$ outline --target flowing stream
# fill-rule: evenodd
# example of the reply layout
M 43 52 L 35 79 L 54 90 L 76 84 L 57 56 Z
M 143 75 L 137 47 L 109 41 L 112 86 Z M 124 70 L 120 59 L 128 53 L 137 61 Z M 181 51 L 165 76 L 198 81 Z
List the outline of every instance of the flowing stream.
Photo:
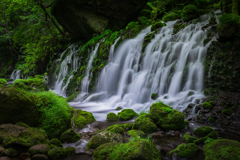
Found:
M 203 60 L 207 51 L 207 46 L 203 46 L 203 41 L 206 37 L 206 31 L 203 31 L 201 28 L 208 23 L 209 16 L 205 15 L 200 18 L 200 22 L 189 25 L 174 35 L 173 32 L 173 26 L 177 21 L 168 22 L 166 26 L 161 28 L 155 36 L 147 46 L 144 52 L 142 48 L 145 36 L 151 32 L 150 27 L 146 28 L 134 38 L 125 41 L 117 48 L 110 53 L 109 61 L 102 71 L 97 86 L 97 91 L 89 96 L 85 100 L 77 102 L 71 102 L 70 105 L 75 108 L 83 108 L 88 111 L 93 113 L 97 120 L 101 121 L 106 119 L 106 114 L 110 112 L 118 112 L 115 110 L 119 105 L 123 108 L 130 108 L 138 112 L 148 110 L 152 103 L 158 101 L 162 101 L 175 109 L 182 111 L 186 108 L 189 103 L 193 103 L 196 99 L 200 99 L 204 97 L 202 90 L 203 86 L 204 71 Z M 150 99 L 152 93 L 158 94 L 158 98 L 155 100 Z

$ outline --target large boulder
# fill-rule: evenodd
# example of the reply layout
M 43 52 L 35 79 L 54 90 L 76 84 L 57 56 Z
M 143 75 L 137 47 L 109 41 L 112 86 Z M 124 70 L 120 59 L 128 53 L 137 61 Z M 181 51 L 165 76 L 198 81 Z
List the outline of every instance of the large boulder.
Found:
M 40 145 L 35 145 L 30 148 L 29 147 L 28 153 L 31 155 L 42 154 L 46 155 L 48 153 L 49 149 L 50 149 L 48 145 L 44 144 L 38 144 Z
M 159 103 L 154 103 L 150 108 L 150 118 L 154 120 L 154 121 L 161 129 L 166 130 L 177 130 L 182 129 L 185 127 L 184 118 L 184 114 L 178 111 L 173 109 L 169 106 L 161 102 L 157 102 Z
M 79 134 L 72 129 L 69 129 L 67 130 L 61 134 L 60 139 L 61 142 L 63 143 L 67 142 L 68 143 L 73 143 L 78 141 L 81 137 Z
M 10 88 L 0 88 L 0 124 L 12 123 L 15 124 L 18 122 L 23 122 L 29 125 L 30 126 L 35 126 L 37 125 L 40 118 L 41 114 L 37 109 L 35 105 L 34 98 L 29 94 L 18 89 L 13 87 L 8 87 Z
M 146 133 L 150 133 L 155 132 L 157 131 L 157 127 L 152 121 L 149 117 L 148 115 L 143 115 L 139 116 L 135 121 L 135 123 L 133 127 L 135 129 L 136 129 L 140 130 Z
M 144 140 L 136 140 L 128 143 L 121 144 L 119 143 L 107 143 L 102 145 L 96 149 L 93 156 L 95 160 L 118 159 L 119 160 L 138 160 L 136 159 L 143 160 L 161 160 L 161 154 L 157 149 L 150 141 Z
M 123 136 L 117 133 L 115 133 L 107 131 L 102 131 L 104 132 L 101 132 L 93 136 L 90 141 L 87 145 L 87 148 L 92 149 L 94 149 L 98 147 L 103 144 L 111 142 L 118 142 L 123 143 L 124 141 L 124 140 Z
M 81 39 L 91 39 L 94 33 L 100 34 L 107 29 L 118 30 L 123 27 L 129 22 L 135 18 L 139 14 L 141 10 L 148 1 L 149 0 L 90 0 L 92 1 L 86 0 L 56 0 L 52 8 L 52 13 L 56 18 L 59 23 L 63 26 L 65 30 L 69 32 L 73 35 Z
M 96 121 L 92 113 L 86 111 L 80 110 L 76 110 L 73 115 L 72 122 L 72 124 L 74 124 L 76 128 L 83 128 L 85 125 L 93 122 Z
M 232 140 L 225 139 L 221 139 L 219 140 L 215 140 L 211 142 L 204 145 L 203 149 L 204 155 L 205 153 L 206 160 L 235 160 L 240 159 L 240 143 L 236 141 Z
M 173 152 L 174 153 L 178 154 L 176 155 L 182 158 L 188 158 L 193 157 L 197 154 L 200 149 L 198 148 L 196 144 L 192 143 L 187 144 L 183 143 L 181 144 L 175 149 L 169 152 L 169 153 L 172 157 Z
M 119 120 L 123 121 L 132 119 L 136 116 L 138 115 L 134 110 L 130 109 L 124 109 L 120 112 L 118 112 L 118 116 L 117 114 Z
M 49 141 L 45 132 L 37 129 L 30 128 L 26 128 L 21 126 L 10 124 L 2 124 L 4 125 L 0 125 L 0 142 L 4 147 L 8 147 L 10 146 L 16 149 L 18 149 L 22 150 L 27 149 L 35 145 L 40 144 L 48 144 L 49 142 Z

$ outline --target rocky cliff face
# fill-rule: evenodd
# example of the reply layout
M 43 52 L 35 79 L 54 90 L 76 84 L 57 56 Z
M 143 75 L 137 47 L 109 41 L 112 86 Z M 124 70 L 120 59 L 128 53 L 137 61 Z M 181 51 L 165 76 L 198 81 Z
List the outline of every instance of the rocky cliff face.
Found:
M 64 29 L 80 39 L 91 39 L 94 33 L 100 34 L 107 29 L 118 30 L 136 17 L 147 2 L 147 0 L 89 0 L 67 0 L 69 1 L 63 0 L 57 0 L 52 8 L 52 13 L 56 18 L 59 23 L 64 27 Z

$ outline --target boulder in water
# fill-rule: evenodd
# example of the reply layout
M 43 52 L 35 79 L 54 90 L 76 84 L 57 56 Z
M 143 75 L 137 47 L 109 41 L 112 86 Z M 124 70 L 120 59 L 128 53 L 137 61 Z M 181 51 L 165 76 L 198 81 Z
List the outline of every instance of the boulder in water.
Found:
M 213 141 L 208 143 L 204 145 L 203 149 L 204 155 L 205 153 L 206 160 L 221 159 L 231 160 L 235 160 L 240 159 L 240 143 L 236 141 L 232 140 L 224 139 L 220 139 L 218 140 L 213 140 Z
M 107 143 L 102 145 L 95 150 L 94 155 L 94 159 L 99 160 L 111 159 L 128 160 L 134 160 L 138 159 L 145 160 L 161 160 L 161 154 L 157 149 L 150 141 L 144 140 L 135 140 L 128 143 L 121 144 L 119 143 Z
M 150 108 L 150 118 L 154 120 L 154 121 L 161 129 L 166 130 L 177 130 L 182 129 L 185 127 L 184 118 L 184 114 L 176 110 L 175 110 L 169 106 L 161 102 L 157 102 L 159 103 L 154 103 Z
M 187 144 L 183 143 L 181 144 L 175 149 L 169 152 L 169 155 L 173 155 L 171 154 L 176 153 L 177 155 L 178 156 L 182 158 L 189 158 L 193 157 L 197 154 L 200 149 L 198 148 L 196 144 L 192 143 Z
M 101 132 L 93 136 L 90 141 L 87 145 L 87 148 L 92 149 L 94 149 L 98 147 L 103 144 L 111 142 L 118 142 L 123 143 L 124 141 L 124 140 L 123 136 L 117 133 L 115 133 L 107 131 L 102 131 L 104 132 Z
M 133 119 L 133 117 L 137 116 L 138 115 L 134 110 L 130 109 L 124 109 L 120 112 L 119 112 L 117 116 L 118 116 L 118 119 L 123 121 Z
M 81 39 L 91 39 L 93 34 L 99 34 L 103 33 L 106 29 L 110 29 L 114 31 L 119 30 L 132 20 L 137 17 L 141 10 L 148 1 L 149 0 L 107 0 L 109 1 L 101 0 L 93 0 L 89 1 L 83 0 L 67 0 L 69 1 L 61 0 L 56 0 L 52 8 L 52 13 L 56 18 L 58 22 L 62 25 L 65 30 L 69 32 L 73 35 Z
M 209 126 L 200 126 L 202 127 L 198 127 L 198 128 L 194 130 L 194 134 L 198 136 L 201 136 L 202 137 L 207 135 L 213 131 L 213 128 Z
M 75 127 L 79 128 L 83 128 L 85 125 L 93 122 L 96 121 L 93 115 L 92 114 L 92 113 L 86 111 L 80 110 L 76 110 L 73 115 L 72 121 L 72 125 L 74 120 Z
M 140 116 L 135 120 L 134 129 L 137 129 L 142 131 L 146 133 L 150 133 L 155 132 L 157 131 L 157 127 L 152 121 L 148 115 L 142 115 Z
M 73 143 L 78 141 L 81 137 L 81 136 L 72 129 L 69 129 L 67 130 L 61 134 L 60 139 L 61 142 L 63 143 L 67 142 L 68 143 Z
M 107 120 L 118 120 L 118 118 L 116 114 L 112 112 L 111 112 L 107 114 Z

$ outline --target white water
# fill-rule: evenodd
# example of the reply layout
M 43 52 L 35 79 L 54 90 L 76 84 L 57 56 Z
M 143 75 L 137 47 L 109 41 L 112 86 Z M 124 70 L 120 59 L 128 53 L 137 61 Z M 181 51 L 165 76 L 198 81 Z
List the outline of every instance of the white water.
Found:
M 70 54 L 69 53 L 63 61 L 62 61 L 59 72 L 57 76 L 57 80 L 54 87 L 54 90 L 53 90 L 55 93 L 63 96 L 66 97 L 66 89 L 70 81 L 73 77 L 72 73 L 78 69 L 80 65 L 79 62 L 79 57 L 77 56 L 78 52 L 81 48 L 76 45 L 72 44 L 74 45 L 69 46 L 68 49 L 63 52 L 61 58 L 57 60 L 60 62 L 63 55 L 67 52 L 71 53 Z M 71 74 L 68 79 L 66 83 L 67 84 L 64 84 L 64 80 L 69 73 Z
M 13 79 L 13 81 L 17 79 L 21 79 L 20 78 L 21 71 L 20 70 L 16 71 L 14 70 L 11 75 L 10 78 L 11 79 Z
M 203 66 L 203 59 L 206 55 L 207 47 L 203 47 L 203 41 L 206 37 L 206 33 L 201 28 L 208 23 L 209 17 L 205 15 L 200 18 L 201 22 L 189 25 L 175 35 L 172 35 L 173 31 L 173 26 L 176 21 L 172 22 L 168 22 L 166 26 L 161 29 L 147 46 L 143 54 L 141 51 L 144 38 L 150 31 L 150 27 L 147 28 L 140 33 L 137 37 L 128 40 L 121 44 L 112 55 L 109 56 L 109 62 L 105 67 L 100 75 L 97 87 L 97 91 L 82 102 L 73 102 L 69 104 L 75 108 L 82 108 L 93 113 L 97 120 L 105 120 L 107 112 L 118 112 L 114 110 L 119 106 L 133 109 L 138 112 L 145 110 L 148 110 L 152 103 L 160 100 L 169 105 L 175 109 L 182 111 L 186 108 L 188 104 L 193 102 L 197 99 L 203 98 L 204 96 L 202 92 L 204 71 Z M 152 93 L 158 93 L 158 99 L 154 101 L 150 98 Z
M 76 99 L 80 100 L 79 101 L 84 99 L 88 94 L 88 89 L 90 81 L 91 75 L 92 63 L 94 59 L 99 47 L 99 43 L 97 43 L 93 51 L 91 52 L 89 61 L 88 62 L 87 69 L 86 67 L 85 75 L 81 82 L 81 92 L 77 97 Z

